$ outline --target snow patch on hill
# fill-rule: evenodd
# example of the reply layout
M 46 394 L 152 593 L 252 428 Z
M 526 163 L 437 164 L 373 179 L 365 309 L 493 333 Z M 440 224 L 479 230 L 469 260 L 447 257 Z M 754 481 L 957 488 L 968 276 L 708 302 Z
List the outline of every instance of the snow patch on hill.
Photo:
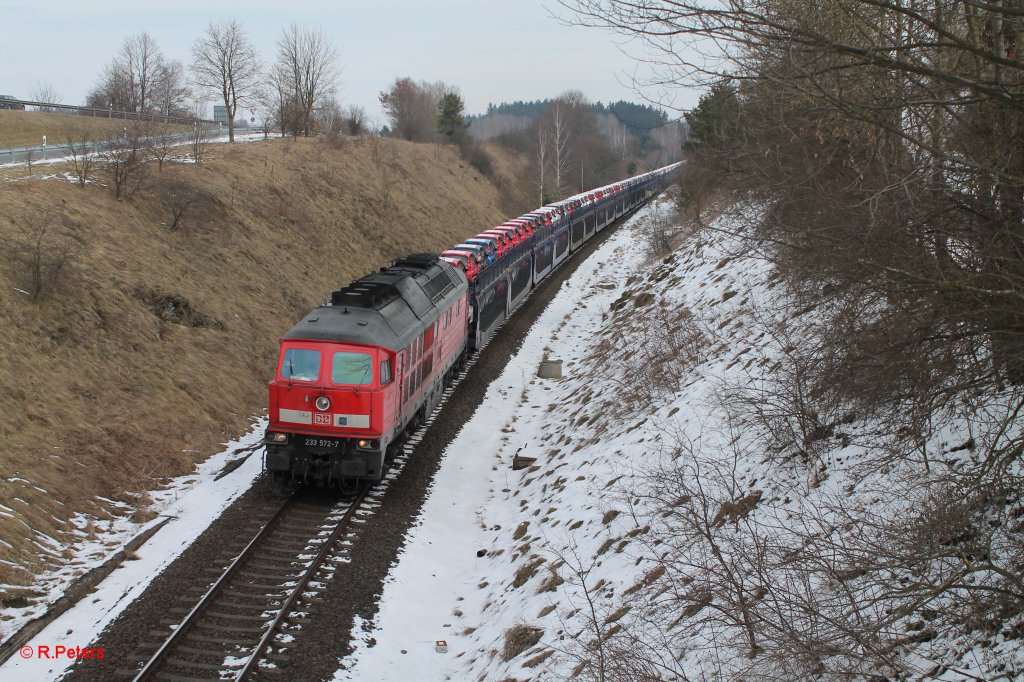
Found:
M 629 671 L 697 679 L 728 679 L 757 674 L 787 675 L 786 664 L 767 663 L 758 634 L 746 627 L 751 618 L 806 627 L 807 611 L 777 600 L 782 585 L 794 604 L 803 600 L 825 615 L 846 613 L 836 597 L 849 584 L 851 599 L 869 600 L 868 589 L 825 556 L 806 555 L 807 537 L 867 537 L 869 530 L 845 525 L 837 510 L 858 518 L 892 519 L 915 512 L 912 481 L 929 473 L 905 462 L 870 471 L 861 465 L 872 443 L 856 435 L 872 431 L 854 415 L 807 437 L 797 456 L 763 452 L 757 426 L 743 416 L 776 404 L 765 381 L 810 331 L 816 311 L 793 308 L 765 261 L 743 252 L 726 219 L 688 239 L 674 255 L 652 264 L 648 259 L 649 225 L 670 211 L 664 202 L 648 207 L 623 226 L 567 282 L 447 452 L 421 517 L 385 588 L 378 617 L 354 628 L 355 653 L 341 662 L 336 680 L 555 679 Z M 934 632 L 925 619 L 902 618 L 891 623 L 893 667 L 950 680 L 1024 670 L 1020 641 L 1009 630 L 984 639 L 970 630 Z M 969 457 L 967 426 L 950 415 L 949 424 L 928 446 L 941 460 Z M 563 379 L 537 379 L 537 365 L 544 357 L 563 359 Z M 521 472 L 510 469 L 516 453 L 537 459 Z M 824 675 L 852 663 L 848 659 L 821 662 Z M 844 624 L 821 622 L 823 637 Z M 782 332 L 768 317 L 788 316 Z M 790 672 L 806 666 L 796 651 Z M 821 574 L 839 576 L 833 585 L 822 581 Z M 1006 408 L 994 396 L 990 410 Z

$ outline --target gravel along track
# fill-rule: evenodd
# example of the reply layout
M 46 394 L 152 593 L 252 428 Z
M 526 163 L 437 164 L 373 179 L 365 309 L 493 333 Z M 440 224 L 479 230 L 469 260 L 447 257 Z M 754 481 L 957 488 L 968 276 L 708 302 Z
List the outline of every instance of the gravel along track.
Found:
M 220 577 L 216 584 L 198 599 L 195 595 L 201 587 L 197 585 L 181 597 L 187 603 L 168 616 L 184 617 L 163 643 L 157 638 L 151 647 L 155 653 L 135 679 L 142 680 L 181 678 L 215 679 L 251 675 L 262 663 L 271 668 L 288 658 L 289 629 L 302 625 L 309 609 L 317 603 L 319 590 L 333 578 L 335 562 L 347 560 L 341 538 L 351 539 L 359 511 L 371 511 L 379 502 L 374 499 L 381 491 L 326 505 L 323 496 L 311 499 L 308 491 L 300 491 L 289 498 L 273 518 Z M 194 608 L 187 604 L 193 600 L 200 601 Z M 126 675 L 135 671 L 125 668 Z
M 296 680 L 330 679 L 339 666 L 339 659 L 350 652 L 348 639 L 356 614 L 369 621 L 374 616 L 387 573 L 405 541 L 405 535 L 418 514 L 445 449 L 480 404 L 488 385 L 500 375 L 510 357 L 517 351 L 530 328 L 561 286 L 630 213 L 599 233 L 539 285 L 474 360 L 457 387 L 456 399 L 447 400 L 429 421 L 427 430 L 416 435 L 400 459 L 402 466 L 389 474 L 383 497 L 371 512 L 362 516 L 357 538 L 347 545 L 344 559 L 333 563 L 332 579 L 319 584 L 314 603 L 305 605 L 304 615 L 272 650 L 278 652 L 287 642 L 287 654 L 274 658 L 275 671 L 265 670 L 260 678 Z M 92 646 L 105 647 L 105 659 L 81 659 L 64 679 L 77 682 L 101 679 L 130 679 L 155 650 L 154 643 L 166 638 L 170 627 L 177 624 L 187 612 L 281 505 L 270 494 L 270 483 L 260 478 L 252 489 L 239 498 L 106 629 Z M 325 505 L 330 506 L 330 494 L 317 492 Z

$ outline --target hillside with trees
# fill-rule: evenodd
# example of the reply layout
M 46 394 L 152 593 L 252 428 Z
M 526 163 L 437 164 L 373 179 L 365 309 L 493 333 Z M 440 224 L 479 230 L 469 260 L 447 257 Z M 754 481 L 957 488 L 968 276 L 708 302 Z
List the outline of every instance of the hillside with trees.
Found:
M 709 661 L 750 679 L 1017 679 L 1024 614 L 1024 421 L 1024 152 L 1024 4 L 871 1 L 729 3 L 710 14 L 702 2 L 663 2 L 629 5 L 601 0 L 576 0 L 579 23 L 613 28 L 644 42 L 660 84 L 702 88 L 705 96 L 687 117 L 692 133 L 680 187 L 682 207 L 697 217 L 691 249 L 730 238 L 718 269 L 740 257 L 768 268 L 762 295 L 745 300 L 748 321 L 778 350 L 771 358 L 747 357 L 742 380 L 716 390 L 732 441 L 685 441 L 671 476 L 701 497 L 679 495 L 679 516 L 694 533 L 669 550 L 663 584 L 675 590 L 646 616 L 669 624 L 669 638 L 696 636 Z M 761 498 L 764 480 L 745 481 L 735 442 L 749 443 L 758 463 L 792 479 L 789 489 Z M 677 638 L 647 662 L 677 658 Z M 710 339 L 724 339 L 737 327 L 700 328 Z M 709 480 L 737 484 L 708 497 Z
M 469 134 L 480 140 L 488 140 L 515 151 L 529 161 L 530 173 L 521 184 L 522 192 L 542 204 L 588 187 L 609 183 L 620 178 L 677 161 L 686 133 L 685 125 L 669 119 L 667 113 L 650 106 L 621 101 L 606 105 L 592 102 L 580 91 L 570 90 L 551 100 L 521 101 L 489 105 L 485 115 L 467 117 Z

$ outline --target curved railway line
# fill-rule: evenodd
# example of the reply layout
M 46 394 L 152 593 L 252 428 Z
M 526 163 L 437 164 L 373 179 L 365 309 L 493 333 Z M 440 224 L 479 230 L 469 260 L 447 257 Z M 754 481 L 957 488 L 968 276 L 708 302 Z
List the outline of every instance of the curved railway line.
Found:
M 404 443 L 384 479 L 356 500 L 301 490 L 284 504 L 268 505 L 266 489 L 242 500 L 177 562 L 104 635 L 104 642 L 116 656 L 106 660 L 80 661 L 70 679 L 172 680 L 237 679 L 319 679 L 336 668 L 348 645 L 338 640 L 340 632 L 348 633 L 355 613 L 372 614 L 384 579 L 421 504 L 445 446 L 473 412 L 489 382 L 496 378 L 530 326 L 565 280 L 614 230 L 605 230 L 521 302 L 522 314 L 513 315 L 499 325 L 510 329 L 489 339 L 485 346 L 470 355 L 433 412 Z M 459 400 L 448 400 L 468 376 Z M 227 566 L 236 565 L 234 577 L 223 579 Z M 264 558 L 260 547 L 276 549 Z M 309 573 L 304 587 L 298 587 L 302 575 Z M 619 224 L 634 212 L 630 211 L 614 223 Z M 323 550 L 318 568 L 313 564 Z

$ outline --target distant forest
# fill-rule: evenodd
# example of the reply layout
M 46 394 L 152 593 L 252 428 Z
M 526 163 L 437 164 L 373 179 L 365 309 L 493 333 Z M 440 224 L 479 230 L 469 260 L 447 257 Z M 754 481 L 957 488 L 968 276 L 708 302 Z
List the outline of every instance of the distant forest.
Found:
M 624 101 L 618 101 L 608 105 L 598 102 L 588 104 L 598 114 L 611 114 L 627 127 L 635 135 L 645 137 L 647 132 L 668 123 L 669 117 L 665 112 L 652 106 Z M 470 123 L 485 116 L 504 114 L 532 119 L 541 117 L 554 100 L 544 99 L 545 100 L 504 102 L 497 105 L 489 104 L 485 115 L 466 116 L 466 120 Z

